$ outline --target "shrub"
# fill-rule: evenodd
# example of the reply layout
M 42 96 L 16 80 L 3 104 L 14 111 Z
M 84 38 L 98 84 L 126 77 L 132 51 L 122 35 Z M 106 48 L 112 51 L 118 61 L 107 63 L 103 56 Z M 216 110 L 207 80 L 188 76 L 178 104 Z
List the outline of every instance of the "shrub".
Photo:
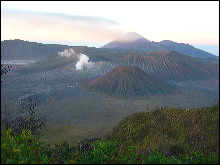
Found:
M 49 145 L 43 145 L 43 142 L 40 142 L 39 139 L 40 137 L 31 133 L 31 131 L 26 130 L 22 130 L 20 134 L 17 134 L 13 133 L 12 128 L 8 128 L 7 130 L 3 129 L 1 132 L 1 163 L 4 164 L 50 164 L 57 163 L 62 164 L 66 162 L 71 159 L 74 155 L 72 154 L 76 151 L 74 147 L 70 147 L 66 142 L 62 142 L 59 144 L 55 144 L 55 148 L 53 148 Z
M 59 144 L 55 144 L 55 147 L 53 148 L 49 145 L 43 145 L 43 142 L 39 142 L 39 136 L 33 135 L 30 131 L 26 130 L 22 130 L 21 134 L 16 134 L 12 132 L 12 128 L 5 130 L 4 128 L 1 132 L 1 163 L 4 164 L 70 164 L 134 164 L 219 164 L 219 157 L 218 153 L 211 153 L 210 155 L 206 155 L 202 152 L 199 151 L 190 153 L 189 155 L 184 154 L 180 154 L 177 156 L 171 156 L 164 155 L 158 152 L 157 147 L 151 152 L 147 155 L 137 153 L 136 147 L 132 146 L 128 146 L 126 151 L 121 151 L 119 148 L 119 144 L 116 140 L 108 141 L 101 139 L 96 140 L 82 145 L 78 153 L 75 147 L 70 147 L 66 142 L 62 142 Z
M 41 143 L 38 141 L 39 137 L 35 136 L 33 136 L 31 132 L 26 130 L 22 130 L 20 135 L 12 133 L 12 128 L 9 128 L 9 129 L 1 131 L 1 163 L 4 164 L 15 164 L 32 163 L 36 163 L 41 161 L 46 162 L 48 162 L 46 160 L 47 158 L 41 155 L 41 158 L 39 155 Z

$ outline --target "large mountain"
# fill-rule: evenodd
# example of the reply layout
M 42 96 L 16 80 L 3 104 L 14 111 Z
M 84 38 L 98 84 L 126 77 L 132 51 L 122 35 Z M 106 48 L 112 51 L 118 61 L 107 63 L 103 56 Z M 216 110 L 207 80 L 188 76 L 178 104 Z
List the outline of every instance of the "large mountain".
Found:
M 200 49 L 194 47 L 188 44 L 174 42 L 169 40 L 164 40 L 160 42 L 156 42 L 152 41 L 152 42 L 148 40 L 140 35 L 134 32 L 130 32 L 126 33 L 121 37 L 112 41 L 109 43 L 103 46 L 102 48 L 108 48 L 127 49 L 132 50 L 151 51 L 164 51 L 173 50 L 179 53 L 187 55 L 194 57 L 209 58 L 217 58 L 217 57 L 210 53 L 204 51 Z
M 2 60 L 38 60 L 44 58 L 62 51 L 65 49 L 67 49 L 71 47 L 66 45 L 52 44 L 45 44 L 34 42 L 25 41 L 18 39 L 14 39 L 16 40 L 7 40 L 1 41 L 1 56 Z
M 109 43 L 103 46 L 102 48 L 118 48 L 122 49 L 137 50 L 147 51 L 164 50 L 164 47 L 152 42 L 143 37 L 137 33 L 135 32 L 128 32 L 130 33 L 126 33 L 117 39 L 116 39 Z
M 195 80 L 202 79 L 217 78 L 219 74 L 219 65 L 191 57 L 186 55 L 180 54 L 174 51 L 155 51 L 151 52 L 146 52 L 145 55 L 135 55 L 131 54 L 124 57 L 117 61 L 117 65 L 124 65 L 137 66 L 141 68 L 149 74 L 163 80 Z
M 151 76 L 144 71 L 138 67 L 122 65 L 123 66 L 118 66 L 113 69 L 104 75 L 98 78 L 90 80 L 84 83 L 83 86 L 86 89 L 91 92 L 109 94 L 107 95 L 129 96 L 143 96 L 155 94 L 167 93 L 171 93 L 179 91 L 174 87 L 163 82 Z

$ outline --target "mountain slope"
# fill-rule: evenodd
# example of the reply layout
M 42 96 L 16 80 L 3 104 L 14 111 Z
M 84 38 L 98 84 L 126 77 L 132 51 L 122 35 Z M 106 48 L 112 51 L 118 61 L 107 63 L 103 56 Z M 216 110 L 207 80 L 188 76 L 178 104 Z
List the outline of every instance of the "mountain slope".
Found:
M 98 78 L 94 79 L 88 81 L 83 84 L 83 87 L 87 89 L 88 91 L 93 92 L 103 93 L 111 95 L 128 96 L 143 96 L 155 94 L 160 93 L 170 93 L 178 91 L 178 90 L 174 88 L 174 87 L 154 78 L 141 69 L 137 67 L 125 66 L 118 66 L 113 69 L 104 75 Z
M 125 118 L 117 125 L 113 129 L 106 137 L 108 139 L 115 139 L 120 142 L 122 148 L 125 148 L 130 145 L 137 146 L 140 151 L 144 152 L 149 151 L 156 147 L 162 152 L 191 152 L 197 150 L 204 151 L 207 153 L 214 152 L 218 152 L 219 148 L 219 105 L 216 106 L 204 108 L 187 110 L 174 108 L 167 108 L 159 110 L 160 109 L 149 112 L 142 112 L 136 113 Z
M 42 59 L 51 55 L 55 54 L 64 50 L 69 48 L 71 47 L 66 45 L 50 44 L 45 44 L 34 42 L 25 41 L 17 39 L 13 40 L 7 40 L 1 41 L 1 55 L 3 60 L 37 60 Z
M 125 33 L 123 37 L 122 36 L 123 39 L 118 38 L 103 46 L 102 48 L 106 48 L 125 49 L 133 50 L 146 51 L 171 51 L 173 50 L 177 52 L 182 54 L 187 55 L 194 57 L 209 58 L 218 58 L 212 54 L 196 48 L 188 44 L 174 42 L 169 40 L 164 40 L 160 42 L 156 42 L 152 41 L 152 42 L 143 37 L 138 34 L 134 33 L 136 32 L 131 32 L 129 33 Z M 129 39 L 132 38 L 129 36 L 137 36 L 132 39 L 133 40 Z
M 188 56 L 180 54 L 174 51 L 155 51 L 153 52 L 146 52 L 144 56 L 142 55 L 128 55 L 124 57 L 117 61 L 118 66 L 119 65 L 124 65 L 137 66 L 141 68 L 149 74 L 163 80 L 195 80 L 200 79 L 217 78 L 219 73 L 219 65 L 215 64 Z
M 22 68 L 21 69 L 22 72 L 40 72 L 49 70 L 54 69 L 61 67 L 64 67 L 68 65 L 73 63 L 76 64 L 79 59 L 78 59 L 80 54 L 82 51 L 83 47 L 77 47 L 73 48 L 65 49 L 65 50 L 54 55 L 52 55 L 41 60 L 35 63 L 29 65 Z
M 157 43 L 164 47 L 168 49 L 169 50 L 173 50 L 182 54 L 187 55 L 194 57 L 211 58 L 218 58 L 212 55 L 212 54 L 202 50 L 194 47 L 188 44 L 174 42 L 169 40 L 164 40 L 160 42 Z
M 153 51 L 160 50 L 164 50 L 165 48 L 160 46 L 159 44 L 151 43 L 152 42 L 148 40 L 137 33 L 133 32 L 130 32 L 126 33 L 121 37 L 117 39 L 116 39 L 109 43 L 103 46 L 102 48 L 118 48 L 123 49 L 136 50 Z

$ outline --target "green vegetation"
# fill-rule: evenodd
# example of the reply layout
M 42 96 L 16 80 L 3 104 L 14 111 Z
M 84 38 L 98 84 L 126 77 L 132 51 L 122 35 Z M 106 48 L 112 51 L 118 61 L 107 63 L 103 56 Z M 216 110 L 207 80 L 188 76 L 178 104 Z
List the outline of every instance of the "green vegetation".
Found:
M 136 113 L 126 118 L 105 138 L 86 139 L 78 144 L 77 146 L 71 146 L 65 142 L 58 143 L 53 147 L 45 144 L 39 140 L 40 137 L 31 133 L 31 131 L 23 130 L 20 134 L 15 134 L 11 128 L 1 130 L 1 164 L 8 164 L 14 163 L 19 164 L 91 164 L 148 164 L 219 164 L 219 105 L 216 106 L 198 109 L 187 110 L 166 108 L 149 112 Z
M 219 160 L 219 156 L 218 153 L 210 153 L 209 155 L 205 155 L 201 152 L 192 152 L 188 155 L 179 154 L 178 156 L 174 155 L 164 155 L 160 153 L 155 148 L 150 154 L 140 154 L 136 152 L 136 147 L 132 146 L 128 146 L 128 148 L 125 152 L 117 148 L 119 144 L 115 140 L 109 141 L 102 139 L 96 139 L 90 143 L 80 144 L 76 147 L 70 147 L 66 142 L 62 142 L 59 144 L 55 144 L 54 148 L 49 145 L 44 145 L 42 141 L 41 143 L 38 136 L 33 136 L 30 131 L 23 130 L 19 135 L 12 133 L 12 129 L 1 130 L 1 163 L 4 164 L 68 164 L 110 164 L 116 164 L 114 163 L 123 164 L 186 164 L 218 164 Z
M 114 127 L 112 132 L 107 135 L 107 139 L 116 139 L 121 144 L 121 148 L 126 149 L 130 145 L 138 146 L 138 150 L 141 152 L 150 152 L 156 147 L 158 147 L 159 151 L 163 153 L 169 152 L 188 153 L 196 151 L 201 151 L 205 153 L 218 152 L 219 150 L 219 105 L 214 105 L 216 106 L 197 109 L 188 110 L 173 108 L 164 108 L 149 112 L 136 113 L 126 118 L 122 121 L 115 127 Z

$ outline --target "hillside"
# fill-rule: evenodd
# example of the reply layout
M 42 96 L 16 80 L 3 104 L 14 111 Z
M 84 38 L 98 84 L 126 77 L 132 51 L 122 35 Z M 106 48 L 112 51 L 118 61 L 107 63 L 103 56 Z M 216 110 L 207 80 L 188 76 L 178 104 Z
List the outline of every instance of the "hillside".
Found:
M 212 58 L 216 59 L 217 57 L 218 56 L 213 56 L 212 54 L 202 50 L 194 47 L 188 44 L 174 42 L 169 40 L 164 40 L 160 42 L 156 42 L 160 45 L 164 47 L 169 50 L 173 50 L 182 54 L 187 55 L 194 57 L 207 58 Z
M 83 47 L 74 47 L 76 48 L 72 48 L 66 49 L 63 51 L 40 60 L 38 62 L 28 65 L 30 66 L 21 67 L 20 71 L 23 72 L 27 72 L 25 73 L 32 72 L 38 72 L 47 71 L 53 69 L 59 68 L 60 67 L 64 67 L 70 64 L 74 63 L 74 64 L 78 61 L 78 57 L 79 55 L 82 51 Z
M 44 58 L 62 51 L 65 49 L 67 49 L 71 47 L 66 45 L 52 44 L 45 44 L 34 42 L 25 41 L 18 39 L 14 39 L 16 40 L 7 40 L 1 41 L 1 55 L 3 60 L 38 60 Z
M 102 48 L 106 48 L 123 49 L 133 50 L 140 51 L 171 51 L 173 50 L 179 53 L 193 57 L 208 58 L 218 58 L 212 54 L 199 49 L 192 46 L 188 44 L 174 42 L 169 40 L 164 40 L 160 42 L 158 42 L 150 41 L 145 38 L 134 32 L 124 33 L 123 39 L 118 38 L 103 46 Z M 130 36 L 136 36 L 134 37 L 133 38 L 133 40 L 129 39 L 131 38 Z
M 1 131 L 1 164 L 7 164 L 11 163 L 18 164 L 100 164 L 219 164 L 219 106 L 213 106 L 200 109 L 187 110 L 168 108 L 151 112 L 145 112 L 133 114 L 126 118 L 106 137 L 92 137 L 84 139 L 73 146 L 68 143 L 65 138 L 53 145 L 47 144 L 45 140 L 42 141 L 40 138 L 44 139 L 44 136 L 35 135 L 30 132 L 32 131 L 24 130 L 20 133 L 14 133 L 12 129 L 3 127 Z M 82 132 L 86 132 L 84 128 Z M 56 131 L 53 135 L 57 135 Z M 73 133 L 76 133 L 75 128 Z M 65 130 L 60 133 L 63 134 Z
M 122 49 L 92 48 L 94 47 L 74 47 L 73 50 L 80 50 L 80 52 L 88 56 L 90 61 L 94 62 L 98 62 L 103 61 L 110 63 L 117 66 L 122 65 L 136 66 L 142 69 L 152 76 L 162 80 L 175 80 L 179 81 L 186 80 L 200 80 L 214 78 L 218 78 L 219 70 L 219 64 L 215 61 L 205 60 L 201 58 L 194 58 L 178 53 L 174 51 L 155 51 L 151 52 L 137 51 Z M 46 57 L 42 59 L 37 62 L 23 68 L 21 70 L 25 72 L 38 72 L 45 71 L 62 67 L 67 67 L 71 64 L 73 66 L 77 63 L 78 59 L 77 55 L 72 56 L 68 58 L 59 56 L 57 52 L 56 54 Z M 104 70 L 109 71 L 104 65 Z
M 218 77 L 219 71 L 219 65 L 215 64 L 188 56 L 180 54 L 174 51 L 155 51 L 153 52 L 146 52 L 145 55 L 135 55 L 131 54 L 124 57 L 117 61 L 118 66 L 119 65 L 124 65 L 137 66 L 141 68 L 147 72 L 147 73 L 160 79 L 167 80 L 194 80 L 201 79 L 214 78 Z
M 122 148 L 127 148 L 125 147 L 129 145 L 133 145 L 138 148 L 139 152 L 147 152 L 151 150 L 156 147 L 163 153 L 168 152 L 179 152 L 181 153 L 194 151 L 198 150 L 202 151 L 206 153 L 215 152 L 219 152 L 219 105 L 211 107 L 197 109 L 185 110 L 184 109 L 168 108 L 160 109 L 149 112 L 144 112 L 136 113 L 125 118 L 116 126 L 113 129 L 106 137 L 108 139 L 115 139 L 120 142 Z
M 83 86 L 85 88 L 89 91 L 91 92 L 95 92 L 102 93 L 110 95 L 129 96 L 144 96 L 163 93 L 168 93 L 177 92 L 178 90 L 171 86 L 165 83 L 154 78 L 138 67 L 124 66 L 118 66 L 113 69 L 104 75 L 98 78 L 90 80 L 84 83 Z

